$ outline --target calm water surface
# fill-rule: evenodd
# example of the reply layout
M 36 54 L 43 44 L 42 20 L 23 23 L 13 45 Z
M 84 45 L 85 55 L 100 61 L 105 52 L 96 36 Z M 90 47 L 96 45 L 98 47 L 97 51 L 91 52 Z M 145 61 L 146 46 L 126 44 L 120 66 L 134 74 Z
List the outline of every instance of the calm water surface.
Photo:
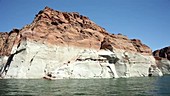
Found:
M 158 77 L 154 77 L 148 78 L 150 77 L 138 78 L 133 78 L 107 79 L 80 79 L 62 80 L 50 81 L 41 79 L 37 80 L 12 80 L 14 79 L 8 80 L 0 80 L 0 96 L 9 95 L 13 95 L 17 96 L 22 95 L 49 96 L 76 96 L 80 95 L 89 96 L 87 95 L 96 96 L 170 96 L 170 88 L 169 90 L 170 84 L 170 76 L 166 75 L 168 76 Z

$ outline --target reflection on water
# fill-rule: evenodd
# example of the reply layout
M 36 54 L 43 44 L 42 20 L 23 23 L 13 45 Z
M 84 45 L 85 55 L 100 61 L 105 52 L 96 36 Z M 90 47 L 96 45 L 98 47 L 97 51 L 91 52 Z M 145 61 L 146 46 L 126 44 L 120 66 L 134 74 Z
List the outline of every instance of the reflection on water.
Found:
M 63 95 L 61 96 L 80 95 L 107 96 L 112 95 L 127 96 L 161 96 L 170 96 L 170 88 L 169 90 L 170 84 L 170 76 L 165 76 L 163 77 L 154 77 L 148 78 L 150 77 L 138 78 L 127 78 L 111 79 L 80 79 L 62 80 L 50 81 L 41 79 L 37 80 L 0 80 L 0 95 L 28 95 L 53 96 L 58 96 Z

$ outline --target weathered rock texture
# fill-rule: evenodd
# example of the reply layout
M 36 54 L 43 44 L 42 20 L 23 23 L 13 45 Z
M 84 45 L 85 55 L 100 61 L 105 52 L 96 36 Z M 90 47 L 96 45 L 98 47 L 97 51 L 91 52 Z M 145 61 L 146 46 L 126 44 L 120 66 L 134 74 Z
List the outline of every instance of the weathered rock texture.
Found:
M 161 48 L 163 49 L 156 50 L 153 52 L 153 56 L 155 57 L 158 68 L 160 68 L 162 70 L 163 74 L 170 74 L 170 45 L 169 47 Z
M 15 43 L 19 43 L 15 41 L 19 40 L 18 39 L 17 37 L 19 34 L 19 30 L 17 29 L 13 29 L 11 32 L 7 33 L 8 32 L 4 33 L 0 33 L 0 56 L 9 56 L 11 52 L 12 48 L 13 47 Z
M 161 48 L 163 49 L 156 50 L 153 52 L 153 56 L 157 57 L 157 58 L 161 57 L 159 58 L 164 58 L 170 60 L 170 45 L 169 47 Z
M 31 24 L 26 26 L 19 30 L 15 29 L 9 33 L 0 33 L 0 39 L 1 71 L 1 77 L 6 78 L 41 78 L 47 75 L 48 77 L 53 78 L 110 78 L 142 76 L 148 76 L 149 72 L 149 68 L 153 68 L 152 75 L 162 75 L 160 71 L 155 64 L 155 60 L 152 55 L 152 50 L 146 45 L 142 44 L 140 40 L 134 39 L 131 40 L 127 37 L 120 34 L 110 34 L 103 28 L 97 25 L 93 22 L 87 17 L 75 12 L 70 13 L 66 12 L 59 12 L 45 6 L 45 9 L 39 12 L 36 16 L 34 20 Z

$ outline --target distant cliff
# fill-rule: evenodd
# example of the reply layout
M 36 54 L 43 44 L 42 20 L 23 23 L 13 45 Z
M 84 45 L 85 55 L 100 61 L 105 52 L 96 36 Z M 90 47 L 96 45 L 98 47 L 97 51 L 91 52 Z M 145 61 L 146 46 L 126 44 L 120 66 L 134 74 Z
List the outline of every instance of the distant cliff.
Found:
M 163 58 L 170 60 L 170 46 L 168 47 L 167 47 L 157 50 L 154 51 L 153 54 L 154 57 Z
M 150 73 L 149 69 L 153 69 L 152 74 L 161 76 L 161 72 L 157 69 L 155 64 L 155 60 L 152 55 L 152 51 L 147 45 L 143 44 L 140 40 L 136 39 L 129 40 L 128 37 L 121 34 L 110 34 L 103 28 L 99 26 L 92 21 L 87 17 L 83 16 L 76 12 L 72 12 L 72 13 L 56 11 L 46 6 L 45 9 L 40 11 L 36 16 L 31 24 L 25 26 L 21 29 L 14 29 L 8 33 L 0 33 L 0 40 L 1 70 L 1 74 L 0 74 L 2 78 L 40 78 L 45 77 L 58 79 L 59 78 L 110 78 L 142 76 L 148 76 Z
M 170 74 L 170 46 L 160 49 L 156 50 L 153 52 L 153 56 L 155 57 L 158 68 L 160 68 L 164 74 Z

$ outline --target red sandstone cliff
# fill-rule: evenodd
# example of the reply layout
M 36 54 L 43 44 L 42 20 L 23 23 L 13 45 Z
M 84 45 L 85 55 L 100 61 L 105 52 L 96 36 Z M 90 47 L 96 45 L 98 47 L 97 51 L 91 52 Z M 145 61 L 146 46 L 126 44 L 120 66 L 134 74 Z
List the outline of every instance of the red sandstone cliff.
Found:
M 0 33 L 0 56 L 4 56 L 5 55 L 9 56 L 13 46 L 14 46 L 15 43 L 17 43 L 18 38 L 17 38 L 19 34 L 19 30 L 17 29 L 13 29 L 11 32 L 7 33 L 8 32 L 2 33 Z
M 164 48 L 157 50 L 156 49 L 153 53 L 153 56 L 158 60 L 162 58 L 170 60 L 170 46 Z
M 40 11 L 36 16 L 32 23 L 31 24 L 24 27 L 20 30 L 16 29 L 13 30 L 9 33 L 0 33 L 0 55 L 9 55 L 14 44 L 19 44 L 20 40 L 31 40 L 42 43 L 46 44 L 61 45 L 70 45 L 74 46 L 91 48 L 100 49 L 106 49 L 113 50 L 113 48 L 121 49 L 129 51 L 138 52 L 143 54 L 147 54 L 151 55 L 152 51 L 149 47 L 144 44 L 142 44 L 140 40 L 134 39 L 131 40 L 127 37 L 120 34 L 116 35 L 114 34 L 110 34 L 103 28 L 99 26 L 90 20 L 88 17 L 80 15 L 79 13 L 75 12 L 70 13 L 66 12 L 59 12 L 47 7 L 45 7 L 45 9 Z

